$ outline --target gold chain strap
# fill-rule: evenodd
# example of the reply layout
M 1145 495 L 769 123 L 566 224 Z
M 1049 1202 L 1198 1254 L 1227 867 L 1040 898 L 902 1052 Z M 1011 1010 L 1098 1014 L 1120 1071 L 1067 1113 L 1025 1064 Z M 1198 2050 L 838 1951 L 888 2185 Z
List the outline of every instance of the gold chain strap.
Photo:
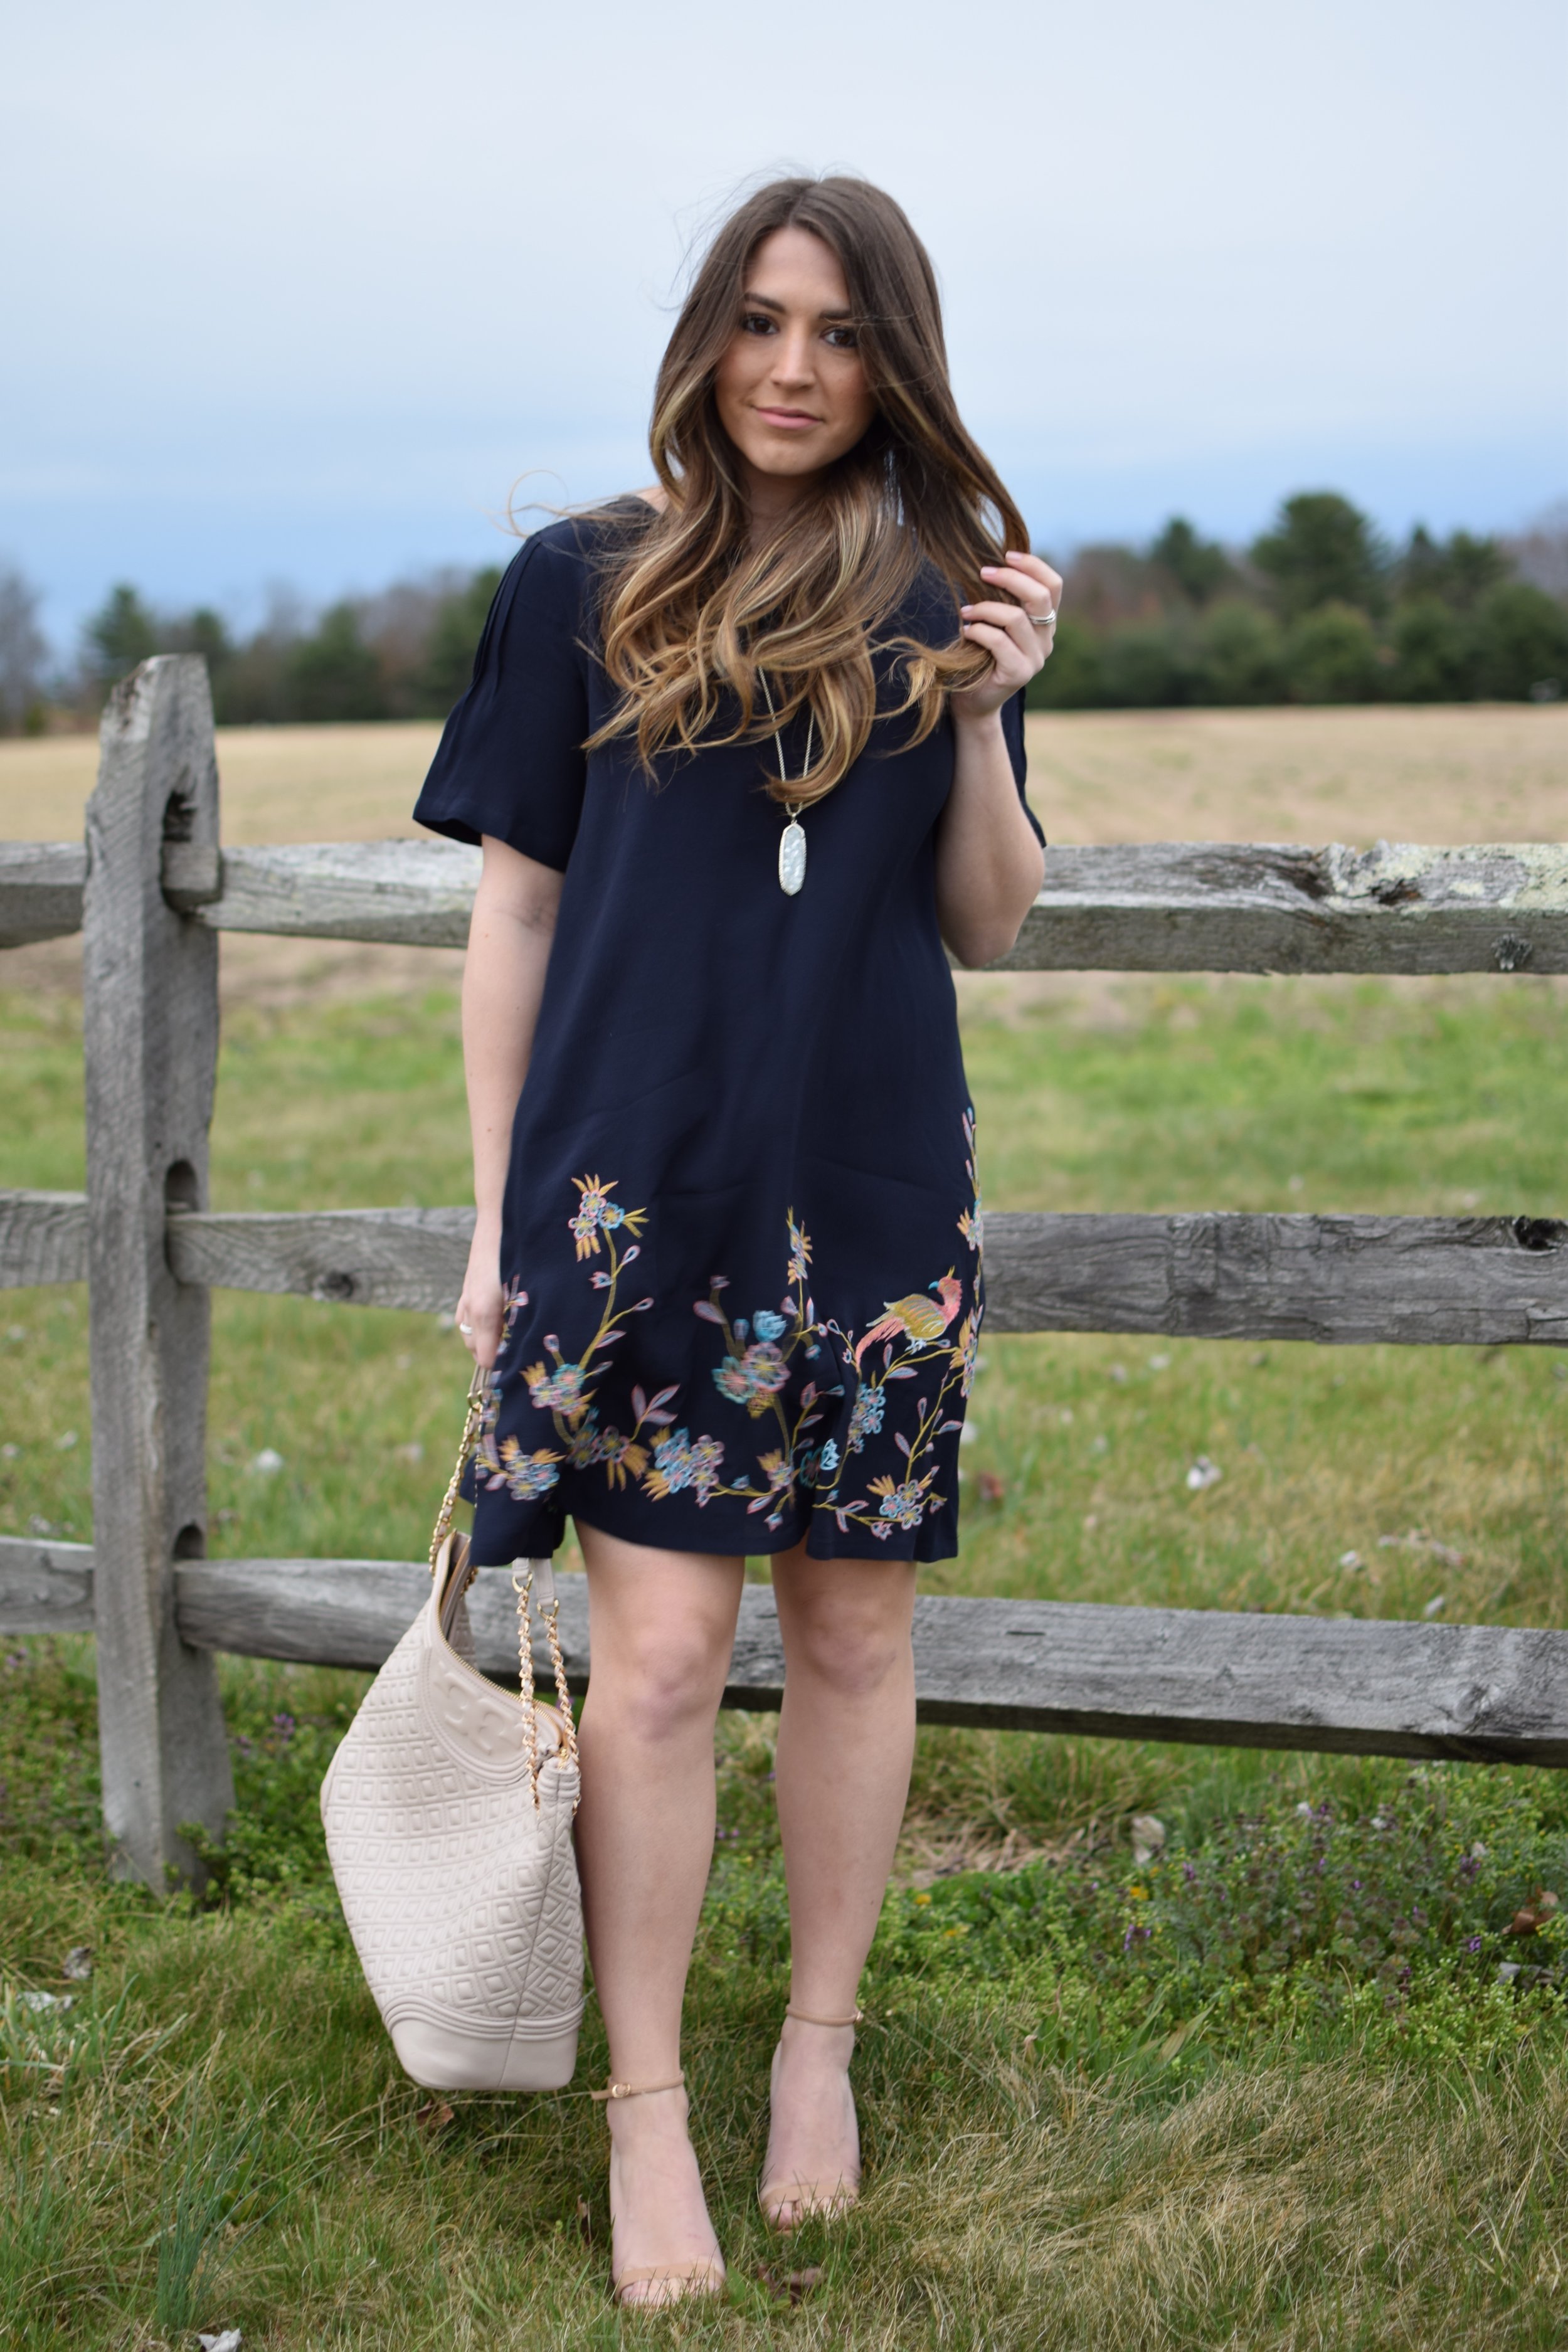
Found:
M 489 1373 L 486 1367 L 477 1365 L 468 1395 L 468 1408 L 463 1434 L 453 1472 L 437 1517 L 429 1551 L 431 1576 L 435 1576 L 439 1552 L 450 1530 L 463 1474 L 476 1449 L 488 1394 Z M 471 1570 L 468 1582 L 473 1581 Z
M 537 1715 L 530 1619 L 530 1600 L 534 1572 L 531 1562 L 521 1578 L 514 1573 L 510 1581 L 517 1595 L 518 1638 L 521 1695 L 523 1712 L 525 1752 L 530 1786 L 536 1811 L 540 1809 Z
M 561 1755 L 563 1763 L 574 1766 L 579 1759 L 574 1714 L 558 1632 L 559 1600 L 554 1591 L 552 1572 L 547 1566 L 546 1572 L 551 1580 L 549 1600 L 542 1604 L 563 1727 Z
M 559 1599 L 554 1589 L 552 1569 L 549 1559 L 529 1560 L 521 1577 L 514 1573 L 511 1580 L 517 1601 L 521 1696 L 524 1713 L 526 1750 L 530 1780 L 536 1810 L 540 1805 L 536 1696 L 531 1645 L 530 1604 L 536 1576 L 542 1584 L 541 1609 L 552 1665 L 562 1726 L 559 1761 L 565 1765 L 576 1765 L 578 1753 L 574 1719 L 558 1632 Z
M 523 1714 L 526 1760 L 536 1811 L 540 1805 L 537 1709 L 531 1644 L 530 1602 L 537 1573 L 541 1585 L 541 1609 L 552 1661 L 562 1726 L 560 1761 L 572 1766 L 579 1761 L 575 1726 L 558 1630 L 559 1601 L 549 1559 L 528 1562 L 523 1576 L 513 1575 L 519 1629 L 520 1696 Z M 477 1366 L 469 1389 L 465 1426 L 453 1472 L 438 1511 L 429 1553 L 431 1574 L 436 1574 L 440 1551 L 449 1535 L 463 1474 L 477 1447 L 488 1396 L 490 1375 L 486 1368 Z M 478 1568 L 470 1562 L 463 1590 L 473 1583 Z

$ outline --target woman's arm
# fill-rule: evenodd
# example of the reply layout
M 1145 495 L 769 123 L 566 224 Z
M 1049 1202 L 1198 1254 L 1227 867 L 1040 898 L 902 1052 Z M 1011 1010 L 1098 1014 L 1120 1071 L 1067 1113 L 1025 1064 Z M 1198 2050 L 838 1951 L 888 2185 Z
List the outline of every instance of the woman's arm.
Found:
M 489 835 L 483 838 L 484 863 L 471 919 L 462 992 L 462 1033 L 473 1150 L 477 1222 L 457 1318 L 470 1352 L 479 1365 L 492 1366 L 500 1347 L 501 1324 L 500 1230 L 514 1114 L 529 1063 L 563 881 L 563 875 Z
M 983 577 L 1016 600 L 963 606 L 963 635 L 992 652 L 993 671 L 974 687 L 951 697 L 956 751 L 952 791 L 939 826 L 936 848 L 937 906 L 942 935 L 961 964 L 971 967 L 988 963 L 1010 950 L 1044 877 L 1041 847 L 1021 807 L 1001 718 L 1002 706 L 1039 670 L 1051 649 L 1054 630 L 1036 628 L 1031 614 L 1055 613 L 1062 587 L 1060 577 L 1037 557 L 1009 551 L 1005 566 L 987 567 Z

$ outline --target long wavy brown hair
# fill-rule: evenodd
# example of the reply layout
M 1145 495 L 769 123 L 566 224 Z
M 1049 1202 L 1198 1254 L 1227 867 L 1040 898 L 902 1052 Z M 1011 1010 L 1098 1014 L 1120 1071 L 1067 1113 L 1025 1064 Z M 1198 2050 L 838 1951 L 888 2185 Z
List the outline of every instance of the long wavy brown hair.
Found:
M 984 593 L 979 567 L 1028 543 L 1024 522 L 995 471 L 963 425 L 950 384 L 937 283 L 928 255 L 902 210 L 885 192 L 857 177 L 782 178 L 753 194 L 723 224 L 710 244 L 681 310 L 658 375 L 650 435 L 651 457 L 667 502 L 641 526 L 611 538 L 600 604 L 603 659 L 621 702 L 588 748 L 631 734 L 646 772 L 661 751 L 764 739 L 809 707 L 815 722 L 813 762 L 802 779 L 769 778 L 775 797 L 808 803 L 833 790 L 865 748 L 878 710 L 874 652 L 896 652 L 910 742 L 921 740 L 939 723 L 946 693 L 983 677 L 990 656 L 956 636 L 938 646 L 905 635 L 877 640 L 929 563 L 964 602 Z M 878 411 L 866 433 L 762 544 L 751 544 L 751 519 L 738 456 L 719 421 L 715 373 L 741 322 L 747 274 L 761 241 L 787 226 L 811 231 L 833 250 L 844 273 L 859 352 Z

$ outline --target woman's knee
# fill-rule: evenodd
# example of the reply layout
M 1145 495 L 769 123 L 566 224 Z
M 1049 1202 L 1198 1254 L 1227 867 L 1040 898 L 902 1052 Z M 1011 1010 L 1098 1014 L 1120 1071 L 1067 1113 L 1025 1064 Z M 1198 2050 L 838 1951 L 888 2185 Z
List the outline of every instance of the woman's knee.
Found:
M 603 1647 L 603 1663 L 595 1656 L 590 1691 L 615 1723 L 642 1740 L 657 1740 L 679 1736 L 697 1723 L 716 1714 L 731 1645 L 730 1637 L 705 1622 L 689 1622 L 622 1629 Z
M 792 1609 L 786 1613 L 786 1669 L 805 1675 L 836 1696 L 847 1700 L 865 1699 L 912 1672 L 911 1639 L 907 1616 L 901 1610 L 827 1601 Z

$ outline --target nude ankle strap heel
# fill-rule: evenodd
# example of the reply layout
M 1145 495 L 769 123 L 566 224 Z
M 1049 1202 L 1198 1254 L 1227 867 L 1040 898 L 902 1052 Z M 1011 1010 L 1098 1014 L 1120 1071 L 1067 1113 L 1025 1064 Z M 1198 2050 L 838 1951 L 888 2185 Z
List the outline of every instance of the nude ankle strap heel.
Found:
M 673 2080 L 660 2084 L 638 2085 L 612 2080 L 603 2088 L 591 2090 L 589 2095 L 594 2102 L 611 2102 L 683 2087 L 685 2079 L 683 2070 Z
M 625 2303 L 625 2291 L 631 2286 L 647 2284 L 673 2284 L 682 2288 L 681 2295 L 647 2299 L 651 2308 L 697 2294 L 716 2293 L 723 2287 L 726 2273 L 721 2263 L 710 2260 L 688 2263 L 633 2265 L 616 2275 L 613 2284 L 613 2300 L 617 2304 Z
M 759 2205 L 771 2226 L 784 2233 L 808 2217 L 837 2219 L 858 2201 L 859 2178 L 850 2180 L 841 2176 L 834 2179 L 763 2179 L 757 2191 Z M 820 2027 L 837 2029 L 857 2026 L 863 2021 L 864 2012 L 858 2005 L 849 2016 L 827 2017 L 797 2009 L 792 2001 L 786 2005 L 785 2016 Z M 781 2210 L 788 2204 L 797 2208 L 795 2221 L 784 2222 Z
M 679 2294 L 646 2299 L 659 2305 L 695 2294 L 719 2292 L 724 2284 L 725 2273 L 722 2261 L 709 2258 L 682 2263 L 630 2265 L 612 2274 L 613 2300 L 618 2305 L 625 2303 L 626 2289 L 642 2284 L 668 2285 L 681 2290 Z M 671 2080 L 655 2084 L 637 2084 L 612 2079 L 605 2087 L 589 2092 L 595 2102 L 608 2103 L 684 2087 L 684 2071 Z

